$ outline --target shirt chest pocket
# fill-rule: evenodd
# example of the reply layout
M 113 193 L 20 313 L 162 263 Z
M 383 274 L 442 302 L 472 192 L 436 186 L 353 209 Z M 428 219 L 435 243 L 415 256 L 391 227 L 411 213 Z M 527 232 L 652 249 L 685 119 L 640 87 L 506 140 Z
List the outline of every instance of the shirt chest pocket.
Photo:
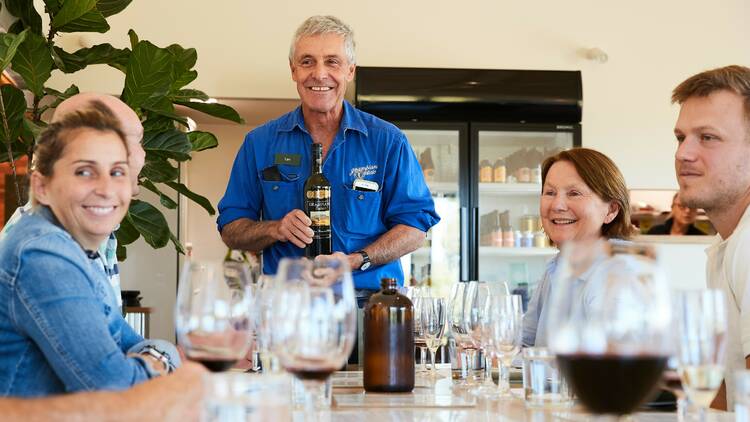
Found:
M 264 200 L 263 213 L 263 219 L 267 221 L 270 220 L 280 220 L 289 212 L 294 209 L 302 209 L 302 186 L 300 181 L 271 181 L 261 180 Z
M 369 236 L 379 234 L 385 231 L 385 226 L 380 217 L 380 211 L 382 203 L 382 192 L 358 191 L 345 186 L 343 192 L 344 211 L 342 224 L 346 232 L 350 234 Z

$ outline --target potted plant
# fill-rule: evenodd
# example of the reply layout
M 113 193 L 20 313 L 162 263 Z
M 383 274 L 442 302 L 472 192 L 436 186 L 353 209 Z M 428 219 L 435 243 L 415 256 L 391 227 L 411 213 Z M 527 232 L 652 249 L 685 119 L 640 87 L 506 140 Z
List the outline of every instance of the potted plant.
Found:
M 75 84 L 61 92 L 46 86 L 53 71 L 76 73 L 91 65 L 108 65 L 123 72 L 124 86 L 121 97 L 141 118 L 144 128 L 143 148 L 146 152 L 146 163 L 139 177 L 139 185 L 158 195 L 160 203 L 168 209 L 177 208 L 175 194 L 181 194 L 199 205 L 212 215 L 216 212 L 211 203 L 179 182 L 178 163 L 191 159 L 192 153 L 216 147 L 219 141 L 212 133 L 200 131 L 187 131 L 188 121 L 176 112 L 176 106 L 184 106 L 209 115 L 239 123 L 243 122 L 237 112 L 229 106 L 206 102 L 209 98 L 204 92 L 186 87 L 198 76 L 194 69 L 197 59 L 196 50 L 175 44 L 160 47 L 139 38 L 134 30 L 129 31 L 130 48 L 118 49 L 107 43 L 68 52 L 56 44 L 57 34 L 71 32 L 108 32 L 107 18 L 124 10 L 132 0 L 44 0 L 44 11 L 49 17 L 49 27 L 43 28 L 41 16 L 31 0 L 3 0 L 2 5 L 16 20 L 0 38 L 0 72 L 10 69 L 21 82 L 18 86 L 8 84 L 0 86 L 0 141 L 5 148 L 0 157 L 0 162 L 10 162 L 14 174 L 16 195 L 22 199 L 21 182 L 15 171 L 15 160 L 24 155 L 31 159 L 35 139 L 47 124 L 43 117 L 45 112 L 79 91 Z M 171 241 L 179 252 L 184 253 L 183 246 L 171 231 L 163 214 L 150 203 L 134 199 L 116 234 L 118 241 L 118 259 L 125 259 L 127 245 L 141 237 L 154 248 L 164 247 Z

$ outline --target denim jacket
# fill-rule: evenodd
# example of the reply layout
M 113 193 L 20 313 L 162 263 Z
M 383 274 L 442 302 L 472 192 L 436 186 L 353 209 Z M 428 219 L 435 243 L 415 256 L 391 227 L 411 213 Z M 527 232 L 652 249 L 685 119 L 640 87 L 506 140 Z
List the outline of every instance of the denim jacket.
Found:
M 31 213 L 25 214 L 19 222 L 11 228 L 0 245 L 0 396 L 30 397 L 85 390 L 113 390 L 124 389 L 155 376 L 149 364 L 139 357 L 126 357 L 127 351 L 137 351 L 138 345 L 145 341 L 123 319 L 113 300 L 113 292 L 100 265 L 60 225 L 49 208 L 40 206 Z

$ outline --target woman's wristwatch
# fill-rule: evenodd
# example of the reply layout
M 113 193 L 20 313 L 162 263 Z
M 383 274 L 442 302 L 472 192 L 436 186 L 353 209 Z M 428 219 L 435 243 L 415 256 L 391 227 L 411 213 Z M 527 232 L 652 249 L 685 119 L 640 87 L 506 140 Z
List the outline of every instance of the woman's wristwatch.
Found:
M 154 358 L 163 364 L 165 369 L 168 373 L 172 372 L 172 367 L 171 362 L 168 356 L 163 352 L 151 345 L 147 345 L 140 353 L 150 356 Z

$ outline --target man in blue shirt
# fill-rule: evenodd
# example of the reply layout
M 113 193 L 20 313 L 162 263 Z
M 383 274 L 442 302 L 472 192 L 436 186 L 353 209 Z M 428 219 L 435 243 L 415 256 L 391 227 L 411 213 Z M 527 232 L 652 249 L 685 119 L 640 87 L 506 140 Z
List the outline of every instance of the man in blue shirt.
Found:
M 235 160 L 226 192 L 219 204 L 218 228 L 225 243 L 231 248 L 263 252 L 264 273 L 274 274 L 281 257 L 302 256 L 305 245 L 312 242 L 311 222 L 303 210 L 303 185 L 311 170 L 311 146 L 313 142 L 323 144 L 323 173 L 332 185 L 331 214 L 333 251 L 347 254 L 359 297 L 364 298 L 379 288 L 380 279 L 384 276 L 404 280 L 399 257 L 415 250 L 423 243 L 426 231 L 440 220 L 415 155 L 404 134 L 393 125 L 356 109 L 343 99 L 347 83 L 353 80 L 355 69 L 353 33 L 347 25 L 333 16 L 315 16 L 308 19 L 297 29 L 290 50 L 289 58 L 292 77 L 302 102 L 297 109 L 249 132 Z M 374 191 L 353 190 L 356 178 L 377 183 Z

